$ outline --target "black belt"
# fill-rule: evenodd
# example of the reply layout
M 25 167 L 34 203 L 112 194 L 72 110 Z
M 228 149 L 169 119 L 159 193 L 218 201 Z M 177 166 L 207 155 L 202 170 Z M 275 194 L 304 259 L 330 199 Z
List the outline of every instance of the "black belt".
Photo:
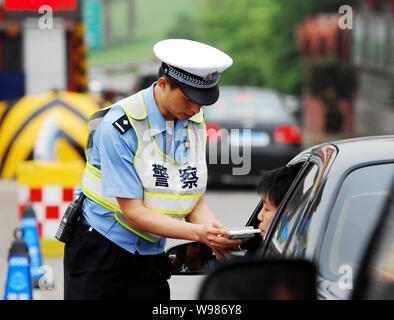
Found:
M 80 218 L 80 220 L 81 224 L 87 227 L 91 227 L 92 226 L 88 223 L 83 214 L 82 214 Z

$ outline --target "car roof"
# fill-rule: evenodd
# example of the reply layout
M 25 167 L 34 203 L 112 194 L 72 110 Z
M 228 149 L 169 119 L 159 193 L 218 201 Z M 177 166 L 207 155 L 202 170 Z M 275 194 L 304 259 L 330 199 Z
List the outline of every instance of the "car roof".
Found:
M 275 89 L 267 88 L 244 86 L 220 86 L 220 95 L 218 101 L 214 104 L 214 108 L 211 107 L 204 109 L 204 115 L 208 121 L 224 121 L 229 122 L 233 121 L 240 122 L 242 114 L 241 115 L 237 114 L 243 110 L 244 114 L 244 119 L 251 118 L 256 119 L 257 118 L 259 122 L 269 123 L 294 124 L 295 120 L 288 110 L 282 96 L 279 91 Z M 240 109 L 239 106 L 251 107 L 263 113 L 254 114 L 252 116 L 246 112 L 247 110 Z M 266 103 L 266 108 L 260 109 L 259 107 L 262 101 Z M 229 110 L 224 111 L 223 106 L 230 106 Z M 264 109 L 266 109 L 268 113 L 264 113 Z
M 389 160 L 394 160 L 394 135 L 386 135 L 384 136 L 370 136 L 334 141 L 328 144 L 335 146 L 338 152 L 336 161 L 353 162 L 369 162 Z
M 394 135 L 383 135 L 381 136 L 369 136 L 326 142 L 313 146 L 308 147 L 289 162 L 289 164 L 296 162 L 302 159 L 306 160 L 312 151 L 316 154 L 326 154 L 330 147 L 334 147 L 337 150 L 336 161 L 340 161 L 352 163 L 358 162 L 359 163 L 390 160 L 394 160 Z

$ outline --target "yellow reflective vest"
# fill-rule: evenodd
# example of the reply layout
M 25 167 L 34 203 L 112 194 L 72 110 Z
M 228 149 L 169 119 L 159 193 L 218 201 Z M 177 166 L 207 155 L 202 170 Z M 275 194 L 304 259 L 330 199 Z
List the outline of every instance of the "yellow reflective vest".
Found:
M 121 105 L 138 139 L 138 145 L 133 164 L 143 186 L 145 207 L 152 210 L 169 216 L 176 219 L 183 219 L 191 212 L 198 201 L 203 195 L 206 189 L 207 182 L 206 145 L 206 129 L 202 110 L 188 121 L 187 129 L 188 133 L 188 144 L 189 150 L 187 160 L 181 164 L 162 152 L 151 135 L 149 121 L 146 108 L 141 94 L 137 93 L 120 101 L 116 105 Z M 83 174 L 81 186 L 83 193 L 91 200 L 113 212 L 117 221 L 123 226 L 141 237 L 153 243 L 161 240 L 160 236 L 132 227 L 127 221 L 123 214 L 115 197 L 108 197 L 104 195 L 100 170 L 89 163 L 89 157 L 93 142 L 93 135 L 99 123 L 111 107 L 99 111 L 92 115 L 88 122 L 90 132 L 85 153 L 88 160 Z

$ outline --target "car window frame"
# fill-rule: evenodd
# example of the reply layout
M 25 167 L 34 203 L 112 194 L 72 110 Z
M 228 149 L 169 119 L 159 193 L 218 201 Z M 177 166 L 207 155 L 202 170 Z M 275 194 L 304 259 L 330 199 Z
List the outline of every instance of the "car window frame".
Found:
M 303 217 L 304 217 L 310 213 L 310 209 L 313 205 L 315 201 L 316 197 L 316 189 L 314 192 L 314 188 L 315 189 L 319 179 L 319 175 L 321 174 L 321 169 L 318 164 L 314 159 L 312 159 L 308 162 L 311 163 L 311 170 L 307 173 L 308 175 L 311 171 L 314 165 L 316 165 L 317 169 L 316 176 L 316 180 L 311 187 L 312 189 L 305 204 L 303 209 L 302 210 L 295 218 L 294 224 L 289 234 L 284 248 L 283 249 L 282 256 L 285 256 L 287 252 L 289 246 L 292 242 L 294 238 L 295 234 L 298 229 Z
M 310 206 L 314 205 L 315 201 L 318 197 L 321 191 L 321 186 L 324 186 L 332 165 L 338 153 L 337 147 L 333 144 L 323 144 L 307 150 L 296 162 L 294 159 L 288 164 L 298 163 L 304 161 L 305 163 L 297 176 L 278 209 L 278 210 L 274 217 L 268 230 L 266 239 L 262 243 L 261 248 L 259 252 L 261 256 L 266 257 L 268 252 L 268 247 L 274 235 L 279 221 L 282 217 L 285 208 L 294 190 L 297 186 L 302 177 L 308 169 L 310 163 L 312 165 L 314 164 L 318 166 L 318 177 L 313 186 L 313 190 L 309 197 L 308 201 L 302 212 L 295 222 L 293 230 L 296 230 L 301 220 L 309 210 Z M 288 246 L 294 236 L 294 232 L 288 235 L 288 240 L 280 257 L 284 258 Z M 331 149 L 330 155 L 325 160 L 326 152 Z M 321 149 L 327 150 L 322 154 Z M 320 242 L 317 249 L 320 250 Z
M 264 245 L 264 241 L 259 234 L 250 240 L 246 241 L 245 243 L 241 244 L 241 248 L 246 250 L 252 249 L 252 252 L 248 252 L 248 254 L 252 253 L 256 253 L 259 255 L 263 252 L 262 247 Z M 304 152 L 289 162 L 289 164 L 295 164 L 299 163 L 304 162 L 304 163 L 289 189 L 291 191 L 294 183 L 296 182 L 298 175 L 302 173 L 309 158 L 313 155 L 311 151 L 307 151 L 309 152 Z M 260 199 L 259 203 L 258 203 L 250 217 L 245 226 L 253 226 L 253 228 L 259 228 L 260 222 L 257 217 L 261 210 L 263 206 L 263 199 Z M 283 201 L 286 202 L 288 191 Z
M 264 256 L 266 255 L 268 246 L 274 234 L 273 230 L 275 230 L 278 222 L 282 216 L 283 211 L 292 195 L 295 188 L 297 188 L 300 181 L 303 176 L 308 169 L 311 157 L 313 157 L 313 153 L 309 151 L 309 156 L 306 160 L 303 156 L 290 164 L 294 164 L 304 162 L 304 163 L 290 187 L 283 200 L 279 206 L 277 212 L 274 216 L 268 229 L 266 238 L 261 240 L 261 244 L 259 250 L 259 255 Z
M 289 231 L 285 244 L 284 248 L 279 248 L 279 246 L 276 239 L 275 240 L 276 232 L 279 227 L 279 223 L 283 217 L 285 208 L 287 208 L 288 203 L 293 199 L 289 198 L 287 202 L 283 206 L 280 211 L 276 223 L 269 228 L 273 230 L 272 231 L 269 240 L 267 237 L 267 250 L 270 242 L 274 247 L 277 247 L 281 258 L 285 257 L 289 245 L 292 240 L 301 218 L 308 212 L 311 204 L 311 199 L 313 199 L 313 190 L 318 178 L 321 171 L 318 165 L 313 161 L 306 161 L 306 169 L 303 173 L 303 175 L 294 187 L 292 191 L 299 187 L 300 187 L 299 183 L 306 180 L 303 179 L 310 173 L 314 166 L 317 167 L 316 178 L 311 187 L 312 188 L 301 210 L 294 218 L 295 218 L 294 222 Z

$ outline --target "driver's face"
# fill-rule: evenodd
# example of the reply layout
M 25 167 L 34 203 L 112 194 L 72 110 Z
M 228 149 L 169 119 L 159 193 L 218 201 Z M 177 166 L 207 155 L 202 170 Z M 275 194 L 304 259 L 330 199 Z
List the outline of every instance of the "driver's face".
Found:
M 263 203 L 264 203 L 263 207 L 257 217 L 259 221 L 261 221 L 260 225 L 259 223 L 259 228 L 261 231 L 260 235 L 264 238 L 271 222 L 278 207 L 274 205 L 270 199 L 269 200 L 268 194 L 266 194 L 263 199 Z

